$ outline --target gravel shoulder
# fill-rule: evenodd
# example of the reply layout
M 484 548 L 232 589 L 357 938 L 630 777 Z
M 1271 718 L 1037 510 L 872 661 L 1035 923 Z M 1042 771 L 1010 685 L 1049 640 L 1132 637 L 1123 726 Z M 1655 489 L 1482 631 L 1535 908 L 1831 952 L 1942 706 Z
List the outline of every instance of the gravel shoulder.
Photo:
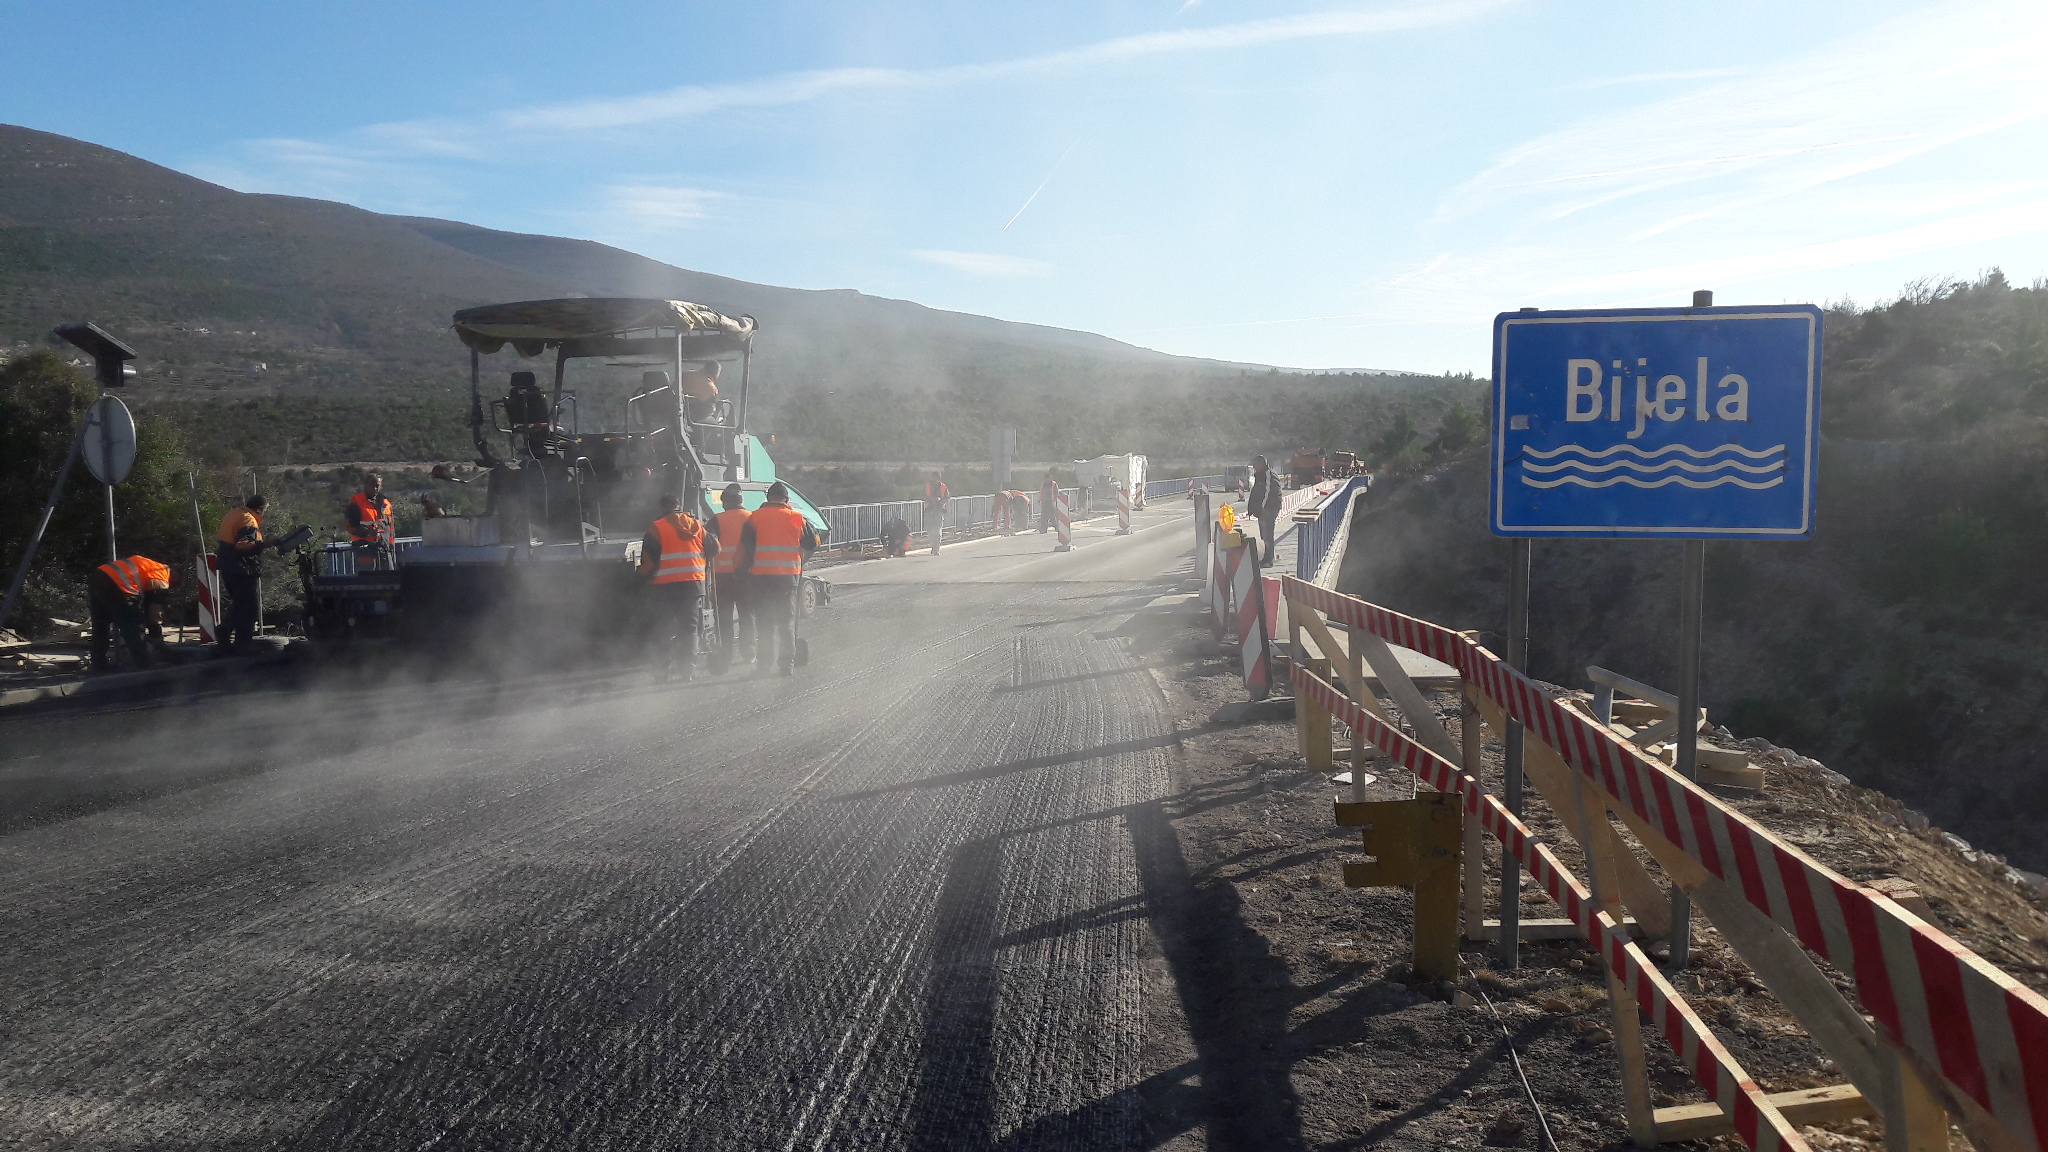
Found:
M 1361 858 L 1357 832 L 1335 827 L 1331 806 L 1339 790 L 1296 758 L 1292 721 L 1222 726 L 1208 720 L 1219 706 L 1245 698 L 1233 669 L 1198 618 L 1186 615 L 1158 674 L 1181 735 L 1164 817 L 1188 872 L 1186 934 L 1176 940 L 1170 918 L 1154 919 L 1165 955 L 1147 985 L 1148 1045 L 1166 1056 L 1178 1044 L 1202 1092 L 1159 1092 L 1152 1101 L 1155 1136 L 1164 1148 L 1422 1149 L 1543 1146 L 1531 1093 L 1561 1150 L 1628 1148 L 1603 984 L 1594 955 L 1582 941 L 1523 944 L 1519 969 L 1500 974 L 1492 944 L 1465 943 L 1461 988 L 1422 984 L 1408 976 L 1412 898 L 1402 889 L 1346 889 L 1341 862 Z M 1889 797 L 1856 786 L 1799 754 L 1751 742 L 1768 780 L 1761 795 L 1733 801 L 1738 808 L 1853 880 L 1903 877 L 1917 884 L 1938 924 L 2036 989 L 2048 986 L 2048 923 L 2029 877 L 1943 833 Z M 1702 919 L 1681 988 L 1751 1074 L 1773 1092 L 1838 1083 L 1842 1076 Z M 1653 1034 L 1647 1051 L 1658 1105 L 1698 1101 L 1704 1097 Z M 1880 1148 L 1883 1137 L 1874 1119 L 1805 1130 L 1817 1150 Z M 1533 789 L 1528 821 L 1575 868 L 1578 854 Z M 1408 796 L 1410 777 L 1379 759 L 1372 799 Z M 1540 892 L 1524 893 L 1525 917 L 1561 915 Z M 1446 726 L 1457 733 L 1456 700 L 1446 693 L 1433 701 Z M 1731 1137 L 1670 1147 L 1739 1149 Z M 1498 788 L 1498 745 L 1489 748 L 1490 787 Z M 1526 1092 L 1508 1053 L 1511 1043 L 1528 1075 Z M 1497 847 L 1489 841 L 1489 875 L 1497 875 Z

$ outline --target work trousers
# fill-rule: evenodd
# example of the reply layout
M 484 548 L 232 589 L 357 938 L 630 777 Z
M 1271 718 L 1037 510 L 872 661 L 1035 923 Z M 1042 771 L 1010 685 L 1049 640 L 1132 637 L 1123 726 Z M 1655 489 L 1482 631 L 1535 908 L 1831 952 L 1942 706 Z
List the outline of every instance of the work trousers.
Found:
M 144 615 L 140 597 L 125 594 L 106 573 L 94 570 L 88 578 L 88 601 L 91 632 L 91 667 L 96 671 L 112 671 L 111 648 L 116 631 L 132 656 L 136 669 L 148 668 L 152 661 L 143 633 Z
M 1048 499 L 1041 494 L 1040 502 L 1042 506 L 1040 512 L 1040 522 L 1038 531 L 1042 534 L 1050 530 L 1054 524 L 1056 499 Z
M 715 583 L 715 612 L 719 637 L 729 658 L 737 662 L 743 649 L 752 649 L 756 642 L 756 627 L 750 597 L 749 578 L 737 572 L 722 572 L 717 575 Z
M 674 665 L 686 670 L 691 668 L 695 653 L 700 619 L 700 607 L 703 585 L 700 580 L 647 585 L 651 609 L 649 636 L 651 662 L 660 669 Z
M 1258 515 L 1256 519 L 1263 544 L 1259 556 L 1258 564 L 1260 568 L 1270 567 L 1273 561 L 1273 552 L 1275 544 L 1276 515 Z
M 225 603 L 218 632 L 219 642 L 225 647 L 233 647 L 251 641 L 254 637 L 257 623 L 260 618 L 259 577 L 223 571 L 220 577 Z
M 750 577 L 758 640 L 757 662 L 761 667 L 790 668 L 795 662 L 794 597 L 800 576 L 757 575 Z

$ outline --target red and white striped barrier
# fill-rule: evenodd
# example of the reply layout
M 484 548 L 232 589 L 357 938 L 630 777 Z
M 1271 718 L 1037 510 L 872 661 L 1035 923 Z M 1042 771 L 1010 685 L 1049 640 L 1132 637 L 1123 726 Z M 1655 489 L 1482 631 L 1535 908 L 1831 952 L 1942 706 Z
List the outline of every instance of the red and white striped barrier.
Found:
M 1229 634 L 1234 616 L 1231 610 L 1232 601 L 1231 594 L 1237 568 L 1244 557 L 1245 548 L 1224 548 L 1221 529 L 1213 529 L 1208 597 L 1214 632 L 1219 637 Z
M 1266 582 L 1259 577 L 1259 569 L 1250 554 L 1255 545 L 1249 543 L 1230 550 L 1232 601 L 1235 607 L 1235 632 L 1240 644 L 1240 660 L 1243 681 L 1253 700 L 1264 699 L 1270 690 L 1270 678 Z
M 1131 531 L 1132 504 L 1130 491 L 1126 487 L 1118 486 L 1118 535 L 1128 535 Z
M 2048 1000 L 1888 899 L 1841 876 L 1723 804 L 1719 799 L 1589 719 L 1553 700 L 1525 676 L 1457 632 L 1289 577 L 1283 577 L 1284 594 L 1340 622 L 1447 663 L 1580 773 L 1596 783 L 1807 947 L 1853 979 L 1858 997 L 1886 1040 L 1982 1110 L 2022 1148 L 2041 1150 L 2048 1139 Z
M 1054 552 L 1066 552 L 1072 550 L 1072 516 L 1066 493 L 1062 491 L 1056 494 L 1055 505 L 1055 522 L 1058 540 Z
M 206 554 L 196 563 L 198 622 L 201 640 L 206 643 L 216 643 L 220 598 L 216 556 Z
M 1475 818 L 1526 866 L 1533 877 L 1579 927 L 1697 1081 L 1732 1119 L 1738 1136 L 1758 1152 L 1802 1152 L 1809 1146 L 1634 942 L 1541 841 L 1495 797 L 1461 769 L 1388 726 L 1303 666 L 1294 666 L 1292 680 L 1297 696 L 1315 700 L 1353 731 L 1439 791 L 1457 795 L 1468 818 Z

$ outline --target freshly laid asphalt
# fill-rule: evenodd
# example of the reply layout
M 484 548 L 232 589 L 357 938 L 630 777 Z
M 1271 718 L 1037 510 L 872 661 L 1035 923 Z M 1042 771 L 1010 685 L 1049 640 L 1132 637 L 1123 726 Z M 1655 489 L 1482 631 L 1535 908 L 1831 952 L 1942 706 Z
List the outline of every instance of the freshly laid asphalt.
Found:
M 1138 1083 L 1145 892 L 1127 813 L 1168 793 L 1173 728 L 1160 691 L 1127 640 L 1131 618 L 1186 577 L 1193 545 L 1185 504 L 1141 512 L 1134 536 L 1111 537 L 1112 522 L 1083 522 L 1070 555 L 1036 532 L 833 569 L 834 603 L 806 622 L 812 662 L 788 681 L 720 677 L 660 686 L 643 670 L 520 670 L 426 681 L 375 666 L 356 681 L 209 700 L 0 720 L 0 872 L 5 878 L 0 1146 L 32 1148 L 1097 1149 L 1144 1146 Z

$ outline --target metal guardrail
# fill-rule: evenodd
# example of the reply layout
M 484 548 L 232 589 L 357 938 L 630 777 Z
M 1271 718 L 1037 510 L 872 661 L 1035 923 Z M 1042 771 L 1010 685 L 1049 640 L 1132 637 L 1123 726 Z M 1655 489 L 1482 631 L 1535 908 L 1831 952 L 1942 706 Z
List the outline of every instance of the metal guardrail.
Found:
M 1334 544 L 1344 535 L 1350 522 L 1354 499 L 1370 489 L 1370 477 L 1352 477 L 1330 495 L 1312 505 L 1318 514 L 1312 519 L 1303 518 L 1297 519 L 1296 574 L 1299 579 L 1315 582 L 1326 558 Z M 1298 518 L 1308 509 L 1297 510 Z
M 826 548 L 837 548 L 881 541 L 881 525 L 899 516 L 908 526 L 913 538 L 926 532 L 924 504 L 917 500 L 823 506 L 818 510 L 826 519 L 829 532 Z M 945 513 L 944 528 L 949 531 L 968 532 L 995 524 L 995 494 L 950 497 Z M 1077 515 L 1088 515 L 1094 512 L 1086 489 L 1060 488 Z M 1035 523 L 1042 511 L 1038 492 L 1028 493 L 1030 522 Z M 1190 481 L 1167 481 L 1185 485 Z M 1147 485 L 1148 496 L 1152 494 L 1152 485 Z

